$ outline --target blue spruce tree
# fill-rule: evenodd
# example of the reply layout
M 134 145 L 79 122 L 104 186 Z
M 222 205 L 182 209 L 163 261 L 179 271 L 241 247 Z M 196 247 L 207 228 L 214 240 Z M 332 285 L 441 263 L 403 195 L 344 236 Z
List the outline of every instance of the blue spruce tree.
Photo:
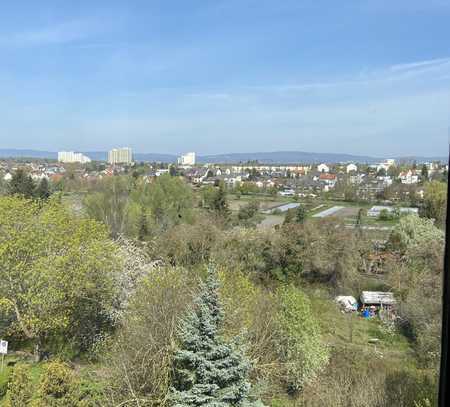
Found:
M 193 309 L 183 321 L 179 336 L 180 346 L 174 357 L 173 385 L 169 395 L 172 407 L 181 407 L 201 406 L 208 407 L 243 406 L 253 407 L 262 406 L 261 402 L 254 402 L 249 399 L 250 384 L 247 379 L 249 364 L 241 351 L 238 350 L 236 344 L 227 344 L 219 334 L 220 326 L 223 318 L 223 314 L 219 300 L 218 293 L 219 284 L 214 270 L 210 268 L 206 282 L 202 284 L 200 294 L 196 300 Z

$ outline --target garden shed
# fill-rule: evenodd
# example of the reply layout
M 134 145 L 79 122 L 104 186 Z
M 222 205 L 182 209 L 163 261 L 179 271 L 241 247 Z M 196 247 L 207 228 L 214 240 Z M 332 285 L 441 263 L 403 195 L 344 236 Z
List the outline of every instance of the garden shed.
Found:
M 378 316 L 383 319 L 395 319 L 395 309 L 396 301 L 393 292 L 367 291 L 363 291 L 360 298 L 362 305 L 362 314 L 365 318 L 370 317 Z
M 363 291 L 360 298 L 362 304 L 368 306 L 374 305 L 375 306 L 392 306 L 396 304 L 396 301 L 392 292 L 370 291 Z

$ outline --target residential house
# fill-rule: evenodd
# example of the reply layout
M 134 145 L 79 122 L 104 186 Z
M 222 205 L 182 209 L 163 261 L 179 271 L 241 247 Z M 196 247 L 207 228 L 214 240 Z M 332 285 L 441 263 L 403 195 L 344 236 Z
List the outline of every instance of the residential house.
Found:
M 402 172 L 399 175 L 399 180 L 400 178 L 402 184 L 408 184 L 406 185 L 414 184 L 418 183 L 420 179 L 418 174 L 417 174 L 415 170 L 410 170 Z
M 358 168 L 356 164 L 351 163 L 346 166 L 346 172 L 347 174 L 353 172 L 357 172 Z
M 327 173 L 331 170 L 330 169 L 326 164 L 322 163 L 317 166 L 317 171 L 321 173 Z

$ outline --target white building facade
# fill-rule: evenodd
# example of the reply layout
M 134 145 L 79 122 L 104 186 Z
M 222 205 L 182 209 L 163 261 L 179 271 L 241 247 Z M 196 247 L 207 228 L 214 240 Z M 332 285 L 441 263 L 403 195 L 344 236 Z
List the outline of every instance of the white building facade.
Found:
M 325 164 L 323 163 L 317 166 L 317 171 L 319 172 L 328 173 L 330 170 L 328 166 Z
M 128 147 L 124 147 L 122 148 L 117 148 L 113 149 L 108 152 L 108 163 L 111 164 L 131 164 L 133 160 L 132 153 L 132 149 Z
M 348 173 L 353 172 L 357 172 L 358 168 L 356 164 L 350 163 L 352 164 L 348 164 L 346 168 L 346 172 Z
M 181 165 L 191 166 L 195 165 L 196 161 L 196 153 L 194 152 L 190 152 L 180 156 L 178 159 L 178 164 Z
M 64 163 L 82 163 L 82 164 L 91 162 L 91 159 L 83 154 L 71 151 L 60 151 L 62 152 L 58 152 L 58 161 Z

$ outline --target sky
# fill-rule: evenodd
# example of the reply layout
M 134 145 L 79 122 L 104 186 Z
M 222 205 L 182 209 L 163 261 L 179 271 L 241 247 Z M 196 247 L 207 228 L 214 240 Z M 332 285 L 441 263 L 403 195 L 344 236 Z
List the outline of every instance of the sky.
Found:
M 130 146 L 137 152 L 168 153 L 195 151 L 201 154 L 295 150 L 299 151 L 348 153 L 378 156 L 441 156 L 447 154 L 450 119 L 450 0 L 227 0 L 103 1 L 17 1 L 3 3 L 0 15 L 0 148 L 14 148 L 48 150 L 102 151 L 115 147 Z

